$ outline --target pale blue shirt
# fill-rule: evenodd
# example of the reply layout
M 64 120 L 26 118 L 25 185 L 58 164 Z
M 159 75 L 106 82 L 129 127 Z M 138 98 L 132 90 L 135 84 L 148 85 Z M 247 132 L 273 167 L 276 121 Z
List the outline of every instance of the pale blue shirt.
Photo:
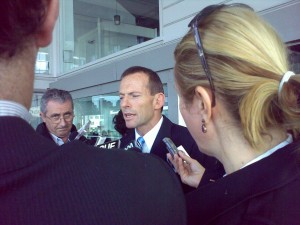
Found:
M 152 147 L 156 137 L 161 127 L 163 121 L 163 117 L 161 117 L 161 118 L 158 122 L 150 131 L 146 133 L 143 137 L 145 141 L 145 143 L 143 149 L 143 153 L 150 153 Z M 135 128 L 135 137 L 136 141 L 142 135 L 139 135 Z
M 63 140 L 55 135 L 49 132 L 52 138 L 56 144 L 60 146 L 64 144 L 65 144 Z M 69 138 L 68 141 L 69 143 Z
M 24 106 L 16 102 L 4 100 L 0 100 L 0 116 L 10 116 L 19 117 L 30 123 L 30 122 L 32 118 L 31 114 L 28 111 Z

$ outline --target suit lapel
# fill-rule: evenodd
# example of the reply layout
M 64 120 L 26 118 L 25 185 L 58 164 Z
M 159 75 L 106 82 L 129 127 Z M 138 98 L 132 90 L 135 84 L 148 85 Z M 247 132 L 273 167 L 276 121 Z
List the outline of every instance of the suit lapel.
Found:
M 163 121 L 158 133 L 153 144 L 151 149 L 151 153 L 157 155 L 162 158 L 165 159 L 166 157 L 167 150 L 165 145 L 162 140 L 162 139 L 166 137 L 170 137 L 171 139 L 171 130 L 172 124 L 164 115 L 163 117 Z

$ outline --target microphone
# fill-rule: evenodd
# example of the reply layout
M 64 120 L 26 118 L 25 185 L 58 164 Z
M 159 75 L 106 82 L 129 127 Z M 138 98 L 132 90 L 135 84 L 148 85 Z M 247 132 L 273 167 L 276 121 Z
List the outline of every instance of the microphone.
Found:
M 123 148 L 126 150 L 128 150 L 132 148 L 139 148 L 140 149 L 139 145 L 138 144 L 135 140 L 131 140 L 133 141 L 130 141 L 128 145 L 125 147 Z
M 69 140 L 71 141 L 78 140 L 89 145 L 93 145 L 92 144 L 91 140 L 87 139 L 85 136 L 81 135 L 80 138 L 76 139 L 76 137 L 77 137 L 79 133 L 76 131 L 72 132 L 69 136 Z
M 106 142 L 102 144 L 98 145 L 95 145 L 96 147 L 108 149 L 117 148 L 119 148 L 120 144 L 120 139 L 118 139 L 118 140 Z
M 75 140 L 75 139 L 78 134 L 78 133 L 79 132 L 76 131 L 72 132 L 69 136 L 69 140 L 71 141 Z
M 91 121 L 90 120 L 85 124 L 77 131 L 78 133 L 74 140 L 77 140 L 85 134 L 89 128 Z

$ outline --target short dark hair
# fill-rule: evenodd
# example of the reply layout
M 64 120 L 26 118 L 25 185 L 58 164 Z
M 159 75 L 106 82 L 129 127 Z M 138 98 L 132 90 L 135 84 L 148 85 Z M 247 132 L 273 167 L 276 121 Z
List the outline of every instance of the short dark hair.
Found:
M 123 114 L 121 110 L 119 110 L 119 111 L 113 118 L 114 127 L 117 132 L 123 136 L 125 135 L 128 129 L 126 126 L 126 123 L 124 119 Z
M 48 0 L 32 1 L 34 0 L 2 0 L 0 10 L 0 58 L 9 58 L 13 56 L 20 51 L 25 47 L 27 42 L 33 35 L 37 33 L 44 21 L 48 4 Z
M 47 89 L 46 91 L 43 95 L 41 99 L 40 111 L 45 114 L 47 111 L 47 105 L 49 101 L 56 101 L 62 103 L 69 101 L 70 101 L 72 105 L 72 109 L 74 109 L 74 107 L 73 100 L 71 95 L 68 91 L 52 88 L 54 89 Z
M 139 66 L 132 66 L 134 67 L 129 67 L 129 68 L 125 70 L 121 76 L 121 80 L 125 77 L 134 73 L 142 72 L 147 75 L 148 79 L 149 79 L 148 86 L 151 95 L 153 95 L 159 93 L 164 93 L 163 85 L 161 80 L 157 73 L 150 69 L 145 67 Z

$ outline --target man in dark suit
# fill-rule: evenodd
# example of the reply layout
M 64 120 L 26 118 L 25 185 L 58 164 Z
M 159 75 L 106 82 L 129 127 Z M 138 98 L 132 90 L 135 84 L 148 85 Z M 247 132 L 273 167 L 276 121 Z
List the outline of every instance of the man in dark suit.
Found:
M 28 122 L 30 118 L 29 110 L 31 102 L 33 88 L 35 60 L 39 47 L 45 47 L 50 43 L 55 22 L 58 15 L 59 0 L 44 0 L 40 1 L 22 0 L 5 0 L 1 2 L 0 13 L 1 19 L 0 34 L 0 146 L 0 224 L 11 225 L 23 225 L 48 224 L 55 225 L 68 224 L 72 225 L 79 224 L 123 225 L 158 224 L 186 224 L 185 202 L 181 188 L 176 176 L 163 161 L 150 155 L 139 154 L 133 151 L 98 149 L 75 140 L 59 147 L 52 141 L 37 134 Z
M 48 88 L 41 98 L 40 115 L 43 121 L 43 122 L 38 125 L 36 129 L 36 132 L 50 140 L 54 141 L 57 145 L 61 145 L 73 140 L 74 140 L 78 133 L 76 127 L 73 123 L 74 113 L 74 108 L 73 99 L 71 95 L 68 91 L 54 88 Z M 92 141 L 86 138 L 82 135 L 79 140 L 87 144 L 93 145 Z
M 122 73 L 119 92 L 120 96 L 120 105 L 126 125 L 126 127 L 130 129 L 127 133 L 127 135 L 121 138 L 121 143 L 120 147 L 127 149 L 132 148 L 141 136 L 145 142 L 141 148 L 142 153 L 150 153 L 158 156 L 164 160 L 167 160 L 166 155 L 168 152 L 166 146 L 162 140 L 166 137 L 170 138 L 177 147 L 182 146 L 191 157 L 197 160 L 206 168 L 214 168 L 219 167 L 216 159 L 208 156 L 200 152 L 195 142 L 186 127 L 181 126 L 173 123 L 166 117 L 162 115 L 162 112 L 165 100 L 163 85 L 157 73 L 152 70 L 151 69 L 139 66 L 135 66 L 129 68 Z M 205 182 L 214 177 L 210 176 Z

